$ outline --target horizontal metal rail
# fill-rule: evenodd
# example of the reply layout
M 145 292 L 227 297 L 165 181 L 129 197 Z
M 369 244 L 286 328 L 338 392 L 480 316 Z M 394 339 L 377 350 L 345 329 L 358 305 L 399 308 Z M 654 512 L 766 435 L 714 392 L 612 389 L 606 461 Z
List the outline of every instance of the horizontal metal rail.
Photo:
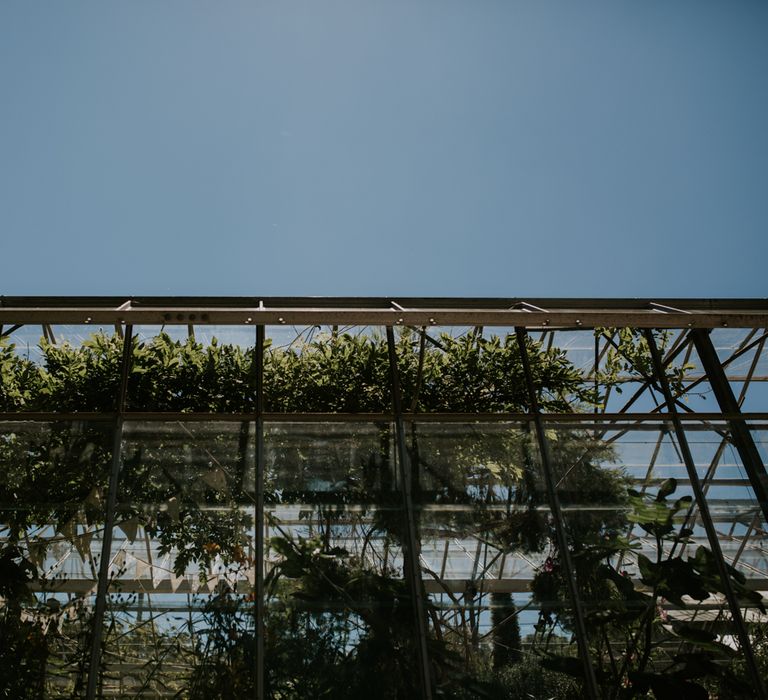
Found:
M 131 299 L 112 297 L 0 297 L 0 324 L 18 324 L 189 325 L 271 325 L 466 326 L 587 329 L 601 327 L 670 328 L 765 327 L 768 323 L 768 300 L 674 300 L 567 299 L 355 298 L 212 298 L 190 297 L 166 298 L 152 297 Z
M 619 426 L 640 421 L 644 423 L 630 426 L 631 430 L 658 429 L 669 422 L 665 415 L 657 412 L 600 413 L 575 412 L 571 413 L 541 413 L 541 419 L 548 423 L 582 424 L 582 427 L 604 427 L 611 424 Z M 263 412 L 264 423 L 371 423 L 394 420 L 394 414 L 384 413 Z M 124 411 L 126 422 L 203 422 L 240 423 L 244 421 L 255 421 L 260 415 L 256 413 L 164 412 Z M 484 413 L 448 413 L 442 412 L 420 413 L 403 412 L 403 420 L 407 422 L 426 423 L 468 423 L 479 425 L 484 423 L 529 422 L 533 420 L 531 414 L 514 412 Z M 0 422 L 53 422 L 57 421 L 88 422 L 109 422 L 115 419 L 115 412 L 94 412 L 17 411 L 13 412 L 0 412 Z M 696 429 L 696 423 L 714 423 L 737 419 L 750 421 L 750 427 L 759 430 L 768 430 L 768 412 L 723 413 L 696 412 L 682 415 L 680 420 Z M 700 429 L 711 430 L 711 426 L 701 426 Z
M 209 587 L 205 584 L 192 585 L 191 580 L 186 577 L 177 583 L 164 579 L 156 582 L 151 579 L 121 579 L 114 585 L 119 587 L 119 593 L 123 595 L 138 593 L 165 595 L 197 594 L 203 595 L 215 593 L 215 585 Z M 87 594 L 92 592 L 96 584 L 94 580 L 71 578 L 66 580 L 56 581 L 36 581 L 29 584 L 28 588 L 31 592 L 52 594 L 57 593 Z M 429 577 L 424 577 L 422 581 L 427 594 L 452 593 L 460 594 L 465 592 L 470 584 L 476 585 L 480 582 L 476 579 L 460 578 L 446 578 L 438 581 Z M 502 579 L 490 578 L 481 580 L 484 592 L 530 593 L 533 578 Z M 748 578 L 745 585 L 752 590 L 768 591 L 768 578 Z M 233 592 L 247 596 L 252 591 L 252 584 L 246 580 L 239 580 L 233 584 Z M 722 609 L 724 604 L 711 604 L 712 609 Z M 704 607 L 701 603 L 697 603 L 696 608 Z

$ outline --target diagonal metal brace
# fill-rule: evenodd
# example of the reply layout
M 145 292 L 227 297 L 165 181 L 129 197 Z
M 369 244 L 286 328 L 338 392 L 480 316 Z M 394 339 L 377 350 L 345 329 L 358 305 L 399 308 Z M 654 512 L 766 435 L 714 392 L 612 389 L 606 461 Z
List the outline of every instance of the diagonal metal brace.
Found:
M 739 455 L 762 511 L 764 520 L 768 523 L 768 474 L 746 421 L 741 417 L 727 420 L 734 445 Z M 730 416 L 741 416 L 740 407 L 713 345 L 708 331 L 701 329 L 693 329 L 691 335 L 695 346 L 720 408 L 723 413 Z

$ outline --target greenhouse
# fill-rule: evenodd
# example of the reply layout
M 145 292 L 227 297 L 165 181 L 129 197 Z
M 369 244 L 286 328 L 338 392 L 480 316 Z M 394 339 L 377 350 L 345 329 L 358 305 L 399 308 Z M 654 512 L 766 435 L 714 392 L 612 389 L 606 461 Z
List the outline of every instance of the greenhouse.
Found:
M 316 698 L 385 700 L 502 698 L 765 698 L 768 672 L 768 352 L 768 300 L 714 300 L 362 298 L 86 298 L 0 297 L 0 698 Z

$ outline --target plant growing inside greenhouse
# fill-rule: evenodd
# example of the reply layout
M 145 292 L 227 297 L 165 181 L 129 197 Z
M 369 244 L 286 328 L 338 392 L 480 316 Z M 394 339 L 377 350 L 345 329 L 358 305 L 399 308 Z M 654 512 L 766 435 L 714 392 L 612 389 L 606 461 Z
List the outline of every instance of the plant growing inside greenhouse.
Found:
M 642 494 L 632 489 L 628 491 L 629 521 L 637 524 L 654 539 L 656 546 L 655 562 L 640 552 L 636 554 L 636 572 L 630 573 L 626 567 L 634 545 L 618 534 L 590 543 L 585 542 L 575 556 L 579 560 L 580 594 L 586 606 L 596 674 L 607 691 L 606 698 L 645 697 L 650 689 L 657 698 L 689 697 L 709 698 L 709 688 L 716 689 L 730 697 L 749 697 L 750 686 L 731 671 L 730 664 L 737 652 L 717 639 L 717 622 L 729 622 L 723 610 L 705 626 L 696 623 L 695 611 L 699 604 L 724 591 L 711 552 L 699 545 L 691 555 L 683 556 L 694 530 L 684 525 L 690 521 L 691 496 L 670 500 L 678 485 L 673 478 L 660 485 L 656 495 Z M 563 589 L 561 568 L 556 562 L 552 567 L 539 573 L 534 583 L 534 595 L 544 601 L 551 600 Z M 731 583 L 743 605 L 765 610 L 761 595 L 747 587 L 744 574 L 730 566 Z M 579 677 L 583 674 L 572 657 L 553 654 L 544 657 L 543 666 Z M 555 614 L 547 614 L 538 633 L 546 636 L 560 621 Z M 676 523 L 687 509 L 689 514 L 679 528 Z
M 532 390 L 540 413 L 558 416 L 598 412 L 626 373 L 653 374 L 643 336 L 610 328 L 595 331 L 615 339 L 599 372 L 586 377 L 563 350 L 527 336 L 487 336 L 476 328 L 456 336 L 404 329 L 391 345 L 379 334 L 333 331 L 287 346 L 265 343 L 262 359 L 254 349 L 217 341 L 175 340 L 165 332 L 125 347 L 121 334 L 94 333 L 78 346 L 41 340 L 39 363 L 25 357 L 5 338 L 0 339 L 0 411 L 15 415 L 0 431 L 0 659 L 3 669 L 1 697 L 66 697 L 85 694 L 95 631 L 99 631 L 99 695 L 238 698 L 255 693 L 257 646 L 263 642 L 265 698 L 411 698 L 424 683 L 419 628 L 428 654 L 428 674 L 438 698 L 581 697 L 586 691 L 585 652 L 577 648 L 576 590 L 589 640 L 583 645 L 603 698 L 706 697 L 709 692 L 750 695 L 747 672 L 729 667 L 738 647 L 722 604 L 714 617 L 703 612 L 724 591 L 709 548 L 694 545 L 695 511 L 690 496 L 673 497 L 679 483 L 669 478 L 652 493 L 637 490 L 606 430 L 551 420 L 540 434 L 530 416 Z M 109 550 L 107 595 L 101 628 L 93 623 L 103 534 L 109 520 L 118 545 Z M 762 600 L 737 566 L 729 567 L 730 583 L 743 607 L 765 613 Z M 507 559 L 531 572 L 527 589 L 505 588 L 492 580 L 501 579 Z M 259 559 L 253 545 L 259 521 L 264 526 L 264 602 L 259 609 L 254 585 Z M 666 379 L 682 397 L 687 364 L 670 362 Z M 129 356 L 123 406 L 117 404 L 125 355 Z M 564 518 L 565 540 L 559 540 L 553 492 Z M 655 559 L 637 545 L 638 530 L 652 544 Z M 413 585 L 422 597 L 424 618 L 420 629 Z M 47 422 L 25 422 L 23 413 L 47 415 Z M 658 336 L 662 350 L 672 345 L 671 336 Z M 454 566 L 461 589 L 445 572 Z

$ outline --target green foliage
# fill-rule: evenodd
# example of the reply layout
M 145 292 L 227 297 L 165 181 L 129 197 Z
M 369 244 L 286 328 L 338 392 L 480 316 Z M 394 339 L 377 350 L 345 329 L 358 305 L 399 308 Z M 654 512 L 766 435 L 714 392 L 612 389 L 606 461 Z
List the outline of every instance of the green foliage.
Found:
M 282 555 L 282 560 L 270 573 L 267 581 L 270 597 L 279 601 L 281 609 L 299 612 L 310 622 L 313 630 L 321 629 L 332 621 L 342 631 L 335 653 L 328 655 L 335 659 L 334 667 L 316 667 L 314 684 L 327 688 L 326 692 L 333 697 L 352 699 L 365 696 L 383 700 L 408 700 L 419 686 L 418 657 L 413 604 L 408 585 L 394 570 L 375 571 L 341 547 L 328 547 L 321 538 L 308 539 L 282 536 L 273 538 L 271 546 Z M 491 697 L 491 685 L 463 672 L 461 659 L 445 642 L 435 638 L 429 640 L 429 654 L 440 694 L 448 694 L 457 689 L 471 690 L 474 698 Z M 284 676 L 292 667 L 278 669 L 273 661 L 268 661 L 276 685 L 296 682 Z M 301 692 L 297 697 L 312 697 Z
M 320 457 L 273 429 L 266 480 L 266 502 L 299 505 L 299 518 L 316 528 L 310 537 L 291 535 L 274 519 L 271 547 L 278 560 L 268 577 L 267 682 L 271 698 L 410 699 L 419 679 L 411 595 L 400 570 L 365 556 L 369 540 L 378 538 L 396 552 L 405 538 L 389 421 L 385 420 Z M 672 499 L 677 484 L 670 479 L 653 496 L 630 491 L 622 471 L 601 466 L 612 459 L 611 449 L 586 431 L 559 429 L 548 433 L 559 497 L 568 514 L 569 547 L 587 617 L 594 663 L 606 698 L 698 696 L 709 686 L 738 697 L 747 687 L 728 666 L 734 656 L 716 633 L 687 619 L 668 617 L 669 603 L 687 609 L 723 589 L 711 553 L 701 546 L 687 559 L 681 554 L 692 533 L 678 524 L 691 499 Z M 532 434 L 524 429 L 451 428 L 443 434 L 415 421 L 408 438 L 414 500 L 420 506 L 462 504 L 469 508 L 423 509 L 416 524 L 478 539 L 503 552 L 550 552 L 532 587 L 541 612 L 535 638 L 521 642 L 513 600 L 496 596 L 494 651 L 476 642 L 477 622 L 443 637 L 438 609 L 430 605 L 430 656 L 440 695 L 447 698 L 579 697 L 581 664 L 564 651 L 562 634 L 573 630 L 562 566 Z M 29 593 L 29 582 L 41 579 L 40 565 L 50 538 L 27 539 L 37 528 L 51 526 L 59 539 L 76 543 L 84 528 L 102 523 L 112 445 L 110 424 L 55 421 L 41 428 L 12 426 L 0 436 L 0 496 L 9 543 L 0 553 L 0 595 L 8 602 L 0 610 L 0 667 L 20 669 L 17 686 L 3 676 L 7 697 L 40 697 L 44 675 L 71 674 L 76 680 L 57 687 L 81 690 L 88 616 L 83 603 L 80 629 L 43 614 L 40 598 Z M 217 567 L 233 581 L 255 563 L 245 554 L 252 527 L 253 486 L 243 482 L 249 458 L 247 421 L 238 435 L 214 428 L 189 430 L 183 425 L 125 440 L 118 497 L 118 526 L 142 529 L 158 544 L 158 554 L 171 556 L 175 575 Z M 396 341 L 404 408 L 417 412 L 519 412 L 528 407 L 517 337 L 440 336 L 428 345 L 420 334 L 404 331 Z M 279 412 L 391 412 L 390 371 L 386 340 L 377 335 L 329 334 L 286 348 L 267 347 L 264 360 L 265 410 Z M 254 351 L 216 342 L 176 341 L 162 334 L 146 342 L 133 339 L 127 408 L 138 411 L 246 413 L 255 411 Z M 0 411 L 114 411 L 124 343 L 120 337 L 96 334 L 79 347 L 41 342 L 41 366 L 19 356 L 7 340 L 0 341 Z M 149 670 L 172 658 L 194 666 L 174 690 L 181 696 L 235 698 L 253 694 L 254 639 L 253 600 L 223 585 L 203 608 L 205 628 L 196 638 L 163 645 L 170 655 L 144 660 Z M 545 411 L 562 412 L 591 408 L 602 400 L 562 352 L 528 339 L 526 347 L 540 404 Z M 601 380 L 609 385 L 625 373 L 651 373 L 645 339 L 621 329 Z M 656 561 L 638 553 L 634 573 L 618 565 L 635 554 L 626 536 L 628 521 L 637 524 L 658 545 Z M 361 513 L 369 518 L 357 552 L 334 544 L 332 533 L 355 531 Z M 741 604 L 762 609 L 762 600 L 734 568 L 728 571 Z M 107 638 L 125 635 L 138 641 L 143 633 L 122 626 L 117 616 Z M 669 379 L 679 390 L 686 367 L 669 368 Z
M 302 412 L 382 412 L 391 411 L 390 372 L 386 339 L 378 335 L 333 334 L 316 336 L 313 340 L 286 348 L 267 347 L 264 360 L 265 409 L 269 411 Z M 404 405 L 421 411 L 478 412 L 518 411 L 528 403 L 516 336 L 482 338 L 472 333 L 457 338 L 442 333 L 437 346 L 429 345 L 422 350 L 418 334 L 404 330 L 396 344 Z M 191 338 L 181 341 L 162 333 L 145 343 L 134 338 L 128 395 L 130 409 L 156 411 L 249 412 L 255 410 L 253 350 L 216 342 L 204 345 Z M 41 340 L 42 362 L 41 366 L 19 356 L 7 338 L 0 341 L 0 410 L 111 411 L 115 409 L 123 342 L 119 336 L 96 333 L 78 347 Z M 547 349 L 529 337 L 527 345 L 534 380 L 543 410 L 561 411 L 595 403 L 594 390 L 584 382 L 580 372 L 569 362 L 563 350 Z
M 244 597 L 225 590 L 220 592 L 205 605 L 204 614 L 206 625 L 200 635 L 196 652 L 197 660 L 189 684 L 189 699 L 194 700 L 205 700 L 214 697 L 224 700 L 234 700 L 255 695 L 254 669 L 255 663 L 255 638 L 253 620 L 248 604 Z
M 623 377 L 630 377 L 646 379 L 655 376 L 650 348 L 642 330 L 630 328 L 611 329 L 607 328 L 597 328 L 594 335 L 606 338 L 610 345 L 598 377 L 599 382 L 605 386 L 613 386 L 618 393 L 622 392 L 619 380 Z M 666 378 L 674 394 L 679 395 L 683 393 L 683 383 L 686 375 L 693 365 L 684 363 L 667 363 L 665 367 Z M 656 332 L 655 338 L 658 349 L 663 354 L 670 344 L 672 336 L 670 331 L 663 330 Z
M 616 569 L 617 556 L 632 557 L 632 544 L 616 536 L 596 547 L 593 564 L 587 571 L 579 570 L 579 594 L 586 612 L 593 665 L 605 698 L 646 697 L 650 691 L 657 698 L 687 697 L 708 698 L 707 686 L 715 684 L 727 691 L 729 697 L 748 697 L 753 691 L 729 669 L 736 652 L 709 627 L 695 621 L 695 616 L 667 611 L 670 602 L 683 611 L 694 609 L 693 601 L 703 601 L 724 590 L 712 553 L 700 545 L 693 556 L 684 557 L 682 544 L 689 542 L 690 530 L 676 527 L 679 512 L 690 505 L 690 497 L 668 500 L 678 486 L 671 478 L 662 484 L 655 496 L 629 491 L 629 520 L 639 525 L 655 539 L 657 556 L 655 562 L 641 553 L 636 554 L 638 577 L 634 578 L 628 569 Z M 764 610 L 761 594 L 748 589 L 743 574 L 729 566 L 730 582 L 742 604 Z M 584 672 L 574 659 L 553 654 L 545 659 L 549 668 L 580 678 Z M 556 613 L 554 607 L 540 623 L 540 630 L 572 626 L 568 616 Z M 544 597 L 560 590 L 560 585 L 552 585 L 542 593 L 540 583 L 534 594 Z M 536 579 L 551 579 L 559 573 L 551 566 L 549 571 L 540 572 Z M 724 622 L 728 622 L 727 611 L 718 613 Z
M 43 374 L 35 363 L 15 353 L 15 345 L 6 337 L 0 337 L 0 411 L 26 410 L 34 407 L 34 401 L 40 394 Z

